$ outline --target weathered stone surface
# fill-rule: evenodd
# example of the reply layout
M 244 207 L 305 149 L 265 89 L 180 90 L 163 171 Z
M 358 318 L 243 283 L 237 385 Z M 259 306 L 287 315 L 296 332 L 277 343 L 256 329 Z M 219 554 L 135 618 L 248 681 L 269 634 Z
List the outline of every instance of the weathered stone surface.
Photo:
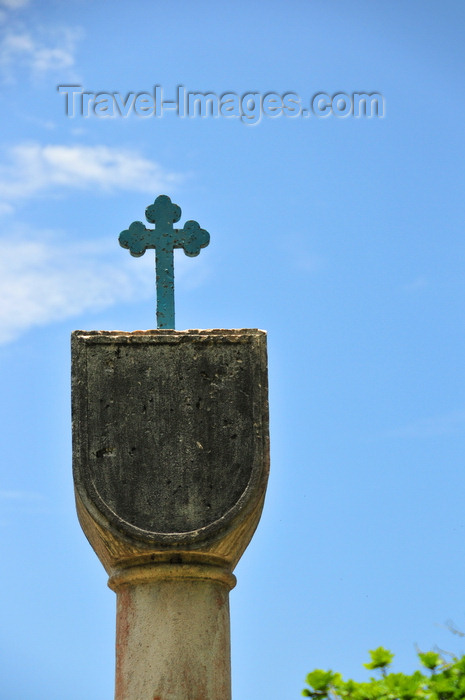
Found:
M 117 609 L 117 631 L 115 700 L 227 700 L 231 699 L 229 605 L 228 590 L 218 582 L 177 578 L 143 585 L 126 587 L 118 594 Z
M 262 330 L 241 330 L 181 331 L 161 330 L 129 333 L 75 331 L 72 338 L 74 477 L 78 497 L 100 526 L 134 539 L 161 545 L 192 543 L 214 537 L 233 526 L 235 521 L 254 509 L 263 497 L 268 473 L 268 432 L 266 335 Z

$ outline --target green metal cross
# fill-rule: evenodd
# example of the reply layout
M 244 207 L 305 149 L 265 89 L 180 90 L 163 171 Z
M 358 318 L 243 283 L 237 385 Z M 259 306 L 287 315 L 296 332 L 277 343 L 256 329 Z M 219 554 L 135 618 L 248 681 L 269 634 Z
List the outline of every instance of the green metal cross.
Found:
M 128 229 L 121 232 L 119 236 L 119 242 L 122 247 L 129 249 L 132 256 L 139 257 L 143 255 L 148 248 L 155 248 L 156 254 L 157 328 L 175 329 L 174 295 L 174 263 L 173 248 L 183 248 L 186 255 L 192 257 L 196 256 L 200 253 L 200 249 L 206 247 L 211 239 L 208 232 L 200 227 L 196 221 L 187 221 L 181 229 L 174 229 L 172 224 L 180 220 L 181 214 L 181 208 L 172 202 L 169 196 L 161 195 L 156 198 L 154 203 L 146 208 L 145 215 L 148 222 L 156 224 L 154 229 L 147 229 L 141 221 L 132 222 Z

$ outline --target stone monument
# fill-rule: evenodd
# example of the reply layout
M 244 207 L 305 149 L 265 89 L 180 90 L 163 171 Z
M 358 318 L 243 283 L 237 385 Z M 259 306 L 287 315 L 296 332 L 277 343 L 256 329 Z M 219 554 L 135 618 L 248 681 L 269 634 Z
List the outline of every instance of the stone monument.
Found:
M 269 467 L 266 333 L 255 329 L 174 330 L 173 247 L 183 247 L 188 255 L 196 255 L 208 244 L 209 236 L 196 222 L 187 222 L 181 230 L 172 229 L 182 212 L 168 197 L 160 196 L 145 214 L 157 228 L 148 230 L 138 221 L 120 234 L 120 243 L 138 257 L 148 248 L 156 249 L 158 329 L 145 331 L 74 331 L 72 339 L 73 469 L 78 517 L 84 532 L 109 575 L 109 586 L 117 593 L 116 676 L 115 700 L 229 700 L 231 696 L 230 667 L 229 594 L 236 581 L 233 570 L 254 533 L 263 507 Z

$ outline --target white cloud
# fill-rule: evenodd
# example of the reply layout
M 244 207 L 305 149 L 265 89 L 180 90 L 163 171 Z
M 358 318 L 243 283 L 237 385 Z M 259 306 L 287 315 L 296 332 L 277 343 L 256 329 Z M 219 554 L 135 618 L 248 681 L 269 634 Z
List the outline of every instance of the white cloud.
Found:
M 390 437 L 401 438 L 417 438 L 422 439 L 439 437 L 452 434 L 463 433 L 465 426 L 465 410 L 458 410 L 449 413 L 421 419 L 406 425 L 390 431 L 386 434 Z
M 424 289 L 428 286 L 428 281 L 425 276 L 419 276 L 411 281 L 402 285 L 402 290 L 406 292 L 416 292 L 420 291 Z
M 0 500 L 9 501 L 35 501 L 43 499 L 43 495 L 37 492 L 14 490 L 6 490 L 0 489 Z
M 21 237 L 17 230 L 11 235 L 0 237 L 1 256 L 0 261 L 0 344 L 11 342 L 31 328 L 78 316 L 83 313 L 99 311 L 116 303 L 155 297 L 154 251 L 149 251 L 142 257 L 136 260 L 125 250 L 119 247 L 115 238 L 94 242 L 64 243 L 62 237 L 45 232 L 37 232 L 35 239 Z M 206 264 L 200 260 L 193 266 L 191 260 L 184 255 L 176 257 L 176 280 L 186 289 L 196 287 L 204 281 L 206 274 Z
M 43 494 L 34 491 L 22 490 L 18 490 L 0 489 L 0 502 L 2 515 L 8 517 L 0 519 L 0 527 L 11 527 L 11 522 L 10 517 L 15 515 L 26 514 L 30 515 L 47 513 L 47 504 Z
M 182 179 L 180 175 L 166 171 L 156 162 L 151 161 L 131 150 L 104 146 L 84 146 L 44 145 L 35 142 L 20 144 L 9 149 L 6 163 L 0 165 L 0 201 L 9 206 L 16 199 L 44 193 L 55 192 L 65 188 L 96 189 L 107 192 L 114 192 L 118 190 L 129 190 L 151 193 L 168 189 Z
M 14 340 L 29 328 L 68 318 L 90 310 L 100 310 L 118 301 L 128 301 L 136 295 L 145 297 L 152 293 L 153 275 L 146 270 L 147 265 L 154 266 L 148 257 L 144 264 L 130 267 L 129 256 L 124 255 L 108 260 L 108 251 L 115 247 L 115 241 L 64 245 L 62 241 L 58 244 L 49 233 L 47 241 L 21 240 L 11 243 L 11 236 L 0 241 L 2 252 L 0 259 L 0 297 L 2 301 L 0 308 L 0 344 Z
M 307 273 L 312 273 L 319 272 L 324 267 L 325 263 L 324 259 L 318 255 L 305 252 L 301 252 L 298 257 L 296 261 L 296 267 L 301 270 Z
M 42 79 L 46 74 L 58 73 L 62 79 L 64 71 L 67 77 L 74 76 L 75 56 L 77 44 L 82 35 L 82 31 L 76 28 L 62 27 L 43 29 L 37 27 L 33 33 L 16 24 L 4 33 L 0 41 L 0 66 L 4 80 L 8 82 L 14 82 L 18 79 L 20 71 L 24 71 L 34 79 Z M 5 22 L 7 18 L 7 12 L 2 9 L 0 18 Z M 14 3 L 2 4 L 9 9 L 13 9 Z M 15 7 L 22 7 L 20 3 Z
M 29 4 L 30 0 L 0 0 L 0 6 L 5 8 L 14 10 L 17 9 L 24 7 Z
M 4 202 L 0 202 L 0 216 L 4 215 L 11 214 L 14 212 L 14 208 L 9 204 Z
M 0 23 L 6 22 L 9 17 L 9 13 L 13 10 L 18 10 L 25 7 L 29 4 L 30 0 L 0 0 Z

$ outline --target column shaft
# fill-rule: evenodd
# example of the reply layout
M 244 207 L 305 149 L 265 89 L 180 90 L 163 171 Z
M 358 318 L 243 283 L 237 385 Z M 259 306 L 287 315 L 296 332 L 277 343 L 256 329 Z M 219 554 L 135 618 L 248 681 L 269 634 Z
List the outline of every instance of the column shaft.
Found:
M 123 586 L 117 592 L 116 690 L 114 700 L 231 700 L 230 657 L 229 591 L 227 586 L 217 581 L 199 580 L 176 580 L 171 579 Z

